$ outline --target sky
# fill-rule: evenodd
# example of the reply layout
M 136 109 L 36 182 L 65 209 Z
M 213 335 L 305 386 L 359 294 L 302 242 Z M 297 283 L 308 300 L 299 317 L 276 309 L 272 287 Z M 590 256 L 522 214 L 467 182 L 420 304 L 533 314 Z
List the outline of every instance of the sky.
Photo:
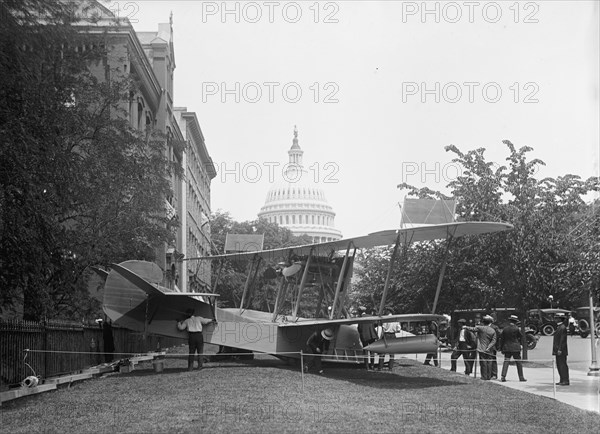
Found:
M 502 166 L 509 152 L 502 140 L 509 139 L 516 147 L 529 146 L 534 149 L 529 156 L 546 162 L 537 175 L 541 178 L 572 174 L 585 178 L 599 174 L 599 3 L 595 1 L 460 1 L 456 2 L 366 1 L 260 1 L 256 2 L 158 1 L 109 1 L 108 8 L 131 21 L 136 31 L 154 31 L 173 14 L 176 68 L 174 105 L 196 112 L 210 153 L 219 174 L 212 182 L 211 209 L 227 211 L 238 221 L 255 219 L 273 182 L 280 178 L 297 125 L 305 166 L 337 214 L 335 224 L 345 237 L 399 227 L 399 204 L 407 194 L 396 186 L 403 182 L 448 193 L 446 186 L 461 170 L 443 148 L 453 144 L 464 152 L 483 147 L 488 160 Z

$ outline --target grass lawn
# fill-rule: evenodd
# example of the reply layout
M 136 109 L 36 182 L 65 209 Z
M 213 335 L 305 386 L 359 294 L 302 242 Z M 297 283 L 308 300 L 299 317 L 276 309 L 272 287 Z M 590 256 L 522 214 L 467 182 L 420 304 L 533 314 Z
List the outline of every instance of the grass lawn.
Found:
M 518 433 L 599 432 L 600 416 L 550 399 L 513 390 L 491 382 L 486 382 L 436 368 L 423 366 L 410 359 L 399 359 L 393 372 L 368 372 L 355 367 L 325 365 L 325 376 L 306 374 L 303 391 L 300 371 L 268 356 L 258 356 L 256 360 L 246 363 L 208 363 L 203 371 L 187 372 L 185 359 L 167 359 L 163 373 L 155 373 L 150 364 L 139 365 L 140 369 L 128 374 L 111 374 L 51 392 L 4 403 L 0 411 L 0 431 L 4 433 L 59 432 L 211 432 L 405 432 Z

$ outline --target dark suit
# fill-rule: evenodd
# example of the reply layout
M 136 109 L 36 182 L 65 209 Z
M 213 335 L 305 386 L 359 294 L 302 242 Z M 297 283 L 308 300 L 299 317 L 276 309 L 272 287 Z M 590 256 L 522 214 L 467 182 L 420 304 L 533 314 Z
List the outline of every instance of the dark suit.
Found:
M 553 337 L 553 350 L 552 355 L 556 355 L 556 363 L 560 378 L 560 383 L 568 385 L 570 381 L 569 378 L 569 371 L 567 363 L 568 348 L 567 347 L 567 329 L 564 323 L 560 323 Z
M 476 337 L 472 332 L 465 328 L 466 329 L 459 328 L 457 334 L 456 332 L 454 350 L 451 356 L 451 371 L 456 371 L 457 367 L 457 361 L 462 355 L 465 365 L 465 374 L 470 375 L 473 369 L 475 355 L 476 341 Z M 461 335 L 461 330 L 464 330 L 464 340 L 461 340 L 460 333 Z
M 365 347 L 377 340 L 378 336 L 377 337 L 376 327 L 374 322 L 368 323 L 362 322 L 358 324 L 358 331 L 361 342 L 363 347 Z M 371 360 L 371 352 L 367 352 L 365 359 L 365 364 L 367 369 L 372 368 L 375 361 L 375 356 L 374 354 Z
M 523 368 L 521 360 L 521 348 L 522 334 L 520 329 L 513 322 L 503 329 L 500 335 L 500 348 L 504 355 L 504 360 L 501 377 L 503 381 L 505 380 L 511 357 L 514 358 L 516 365 L 520 381 L 525 381 L 523 373 Z
M 309 338 L 307 341 L 307 345 L 308 353 L 312 355 L 308 357 L 308 362 L 306 366 L 306 370 L 313 366 L 314 366 L 319 373 L 322 369 L 322 360 L 321 356 L 327 352 L 329 348 L 329 340 L 324 339 L 320 331 L 315 331 Z

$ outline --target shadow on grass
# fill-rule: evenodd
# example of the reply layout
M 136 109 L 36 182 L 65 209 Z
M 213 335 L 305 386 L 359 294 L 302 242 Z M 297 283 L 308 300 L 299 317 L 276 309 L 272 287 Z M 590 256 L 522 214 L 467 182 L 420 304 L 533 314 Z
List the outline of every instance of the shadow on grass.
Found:
M 400 373 L 379 371 L 367 371 L 363 369 L 330 369 L 325 372 L 324 377 L 353 383 L 362 386 L 380 389 L 393 389 L 400 390 L 447 386 L 465 386 L 464 382 L 432 377 L 425 377 L 410 375 L 413 373 L 406 373 L 409 375 L 401 375 Z

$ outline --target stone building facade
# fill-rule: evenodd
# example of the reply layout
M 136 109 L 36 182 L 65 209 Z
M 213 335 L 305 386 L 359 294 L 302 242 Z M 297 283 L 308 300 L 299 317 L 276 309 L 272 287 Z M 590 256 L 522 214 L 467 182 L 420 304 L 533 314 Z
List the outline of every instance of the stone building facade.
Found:
M 199 256 L 198 252 L 206 255 L 210 250 L 210 228 L 206 221 L 210 215 L 210 182 L 217 174 L 205 144 L 203 135 L 196 115 L 185 108 L 174 108 L 174 85 L 175 57 L 172 19 L 167 23 L 158 24 L 158 31 L 136 32 L 128 20 L 115 17 L 113 13 L 98 2 L 94 7 L 101 12 L 99 20 L 82 20 L 80 26 L 82 31 L 92 34 L 97 34 L 106 41 L 108 54 L 104 64 L 94 66 L 107 79 L 126 77 L 133 77 L 138 83 L 137 91 L 131 93 L 123 108 L 132 127 L 141 130 L 149 128 L 162 132 L 166 135 L 165 152 L 169 160 L 182 167 L 184 174 L 183 178 L 173 174 L 170 180 L 173 194 L 165 199 L 166 216 L 178 218 L 181 224 L 177 234 L 175 245 L 166 245 L 158 250 L 156 262 L 165 272 L 165 285 L 185 291 L 196 290 L 210 286 L 210 266 L 199 266 L 181 260 L 187 256 Z M 175 141 L 186 144 L 184 151 L 174 145 Z

